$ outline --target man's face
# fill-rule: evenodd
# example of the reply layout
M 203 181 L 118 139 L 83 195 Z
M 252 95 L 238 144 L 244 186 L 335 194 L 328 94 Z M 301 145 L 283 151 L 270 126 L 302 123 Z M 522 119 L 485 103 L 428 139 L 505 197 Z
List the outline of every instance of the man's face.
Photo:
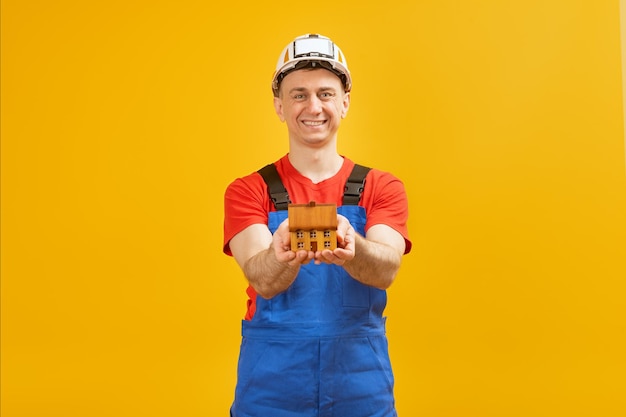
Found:
M 349 93 L 345 93 L 340 79 L 333 73 L 325 69 L 304 69 L 291 72 L 283 80 L 280 86 L 279 97 L 274 99 L 275 110 L 281 121 L 286 122 L 289 131 L 290 139 L 310 145 L 321 146 L 334 139 L 340 124 L 340 120 L 347 114 L 350 100 Z

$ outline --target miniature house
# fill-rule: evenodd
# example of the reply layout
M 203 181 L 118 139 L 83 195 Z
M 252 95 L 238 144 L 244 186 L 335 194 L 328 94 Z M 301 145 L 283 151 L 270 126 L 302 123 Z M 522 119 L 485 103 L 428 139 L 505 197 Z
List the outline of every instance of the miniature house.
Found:
M 316 251 L 326 249 L 333 250 L 337 248 L 337 210 L 335 204 L 318 204 L 313 201 L 307 204 L 289 204 L 288 209 L 289 228 L 291 236 L 291 248 L 293 251 L 304 250 Z

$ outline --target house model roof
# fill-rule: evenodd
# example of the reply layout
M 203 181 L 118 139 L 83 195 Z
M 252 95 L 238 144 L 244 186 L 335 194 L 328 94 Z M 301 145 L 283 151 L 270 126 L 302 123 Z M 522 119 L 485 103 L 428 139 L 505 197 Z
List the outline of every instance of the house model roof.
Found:
M 333 230 L 337 230 L 337 213 L 336 204 L 320 204 L 312 201 L 307 204 L 290 204 L 288 208 L 289 228 L 291 233 L 299 230 L 324 230 L 328 229 Z

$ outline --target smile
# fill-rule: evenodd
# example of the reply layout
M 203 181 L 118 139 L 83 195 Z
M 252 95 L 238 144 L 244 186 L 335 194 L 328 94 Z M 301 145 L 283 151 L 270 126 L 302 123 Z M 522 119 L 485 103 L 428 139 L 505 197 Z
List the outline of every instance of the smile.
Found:
M 324 124 L 326 122 L 324 121 L 303 121 L 303 124 L 307 126 L 320 126 Z

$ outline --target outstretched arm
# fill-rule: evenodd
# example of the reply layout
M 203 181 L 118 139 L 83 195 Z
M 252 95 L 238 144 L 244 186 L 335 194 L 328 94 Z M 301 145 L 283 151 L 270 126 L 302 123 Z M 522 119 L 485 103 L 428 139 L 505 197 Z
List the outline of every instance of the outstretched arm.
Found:
M 340 265 L 355 279 L 364 284 L 381 289 L 386 289 L 392 284 L 399 269 L 405 248 L 405 241 L 403 236 L 391 227 L 381 224 L 372 226 L 367 232 L 366 237 L 357 234 L 349 223 L 340 216 L 338 230 L 339 246 L 335 251 L 326 250 L 316 253 L 316 262 L 322 262 Z
M 372 226 L 368 231 L 365 238 L 356 234 L 356 246 L 354 258 L 350 261 L 345 263 L 344 267 L 351 276 L 364 284 L 372 286 L 380 289 L 386 289 L 393 283 L 401 264 L 401 259 L 405 249 L 405 241 L 401 234 L 390 227 L 382 224 Z
M 294 252 L 290 250 L 290 239 L 288 221 L 284 220 L 272 236 L 266 225 L 260 224 L 251 225 L 233 237 L 229 244 L 232 254 L 257 294 L 267 299 L 272 297 L 286 290 L 295 280 L 301 265 L 309 262 L 314 256 L 313 252 L 303 251 Z

